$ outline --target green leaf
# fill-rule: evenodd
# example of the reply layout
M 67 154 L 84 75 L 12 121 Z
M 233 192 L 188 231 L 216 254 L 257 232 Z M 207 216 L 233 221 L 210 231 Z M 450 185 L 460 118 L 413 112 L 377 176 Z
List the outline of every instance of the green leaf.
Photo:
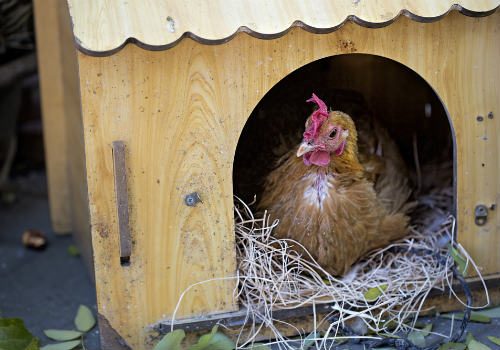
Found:
M 475 339 L 474 338 L 472 334 L 473 333 L 467 332 L 466 335 L 466 342 L 465 342 L 467 346 L 468 346 L 471 341 Z
M 498 345 L 500 345 L 500 338 L 495 337 L 491 336 L 488 336 L 488 339 L 492 342 Z
M 420 332 L 422 332 L 423 336 L 426 337 L 429 335 L 432 330 L 433 326 L 433 325 L 434 324 L 430 323 L 426 325 L 425 326 Z
M 311 332 L 304 340 L 304 341 L 303 345 L 301 349 L 303 350 L 307 350 L 309 348 L 315 343 L 315 339 L 317 336 L 318 335 L 314 332 Z
M 467 262 L 465 258 L 451 245 L 453 244 L 449 244 L 448 246 L 449 250 L 450 253 L 458 267 L 459 272 L 465 277 L 467 276 Z
M 218 333 L 215 333 L 207 348 L 205 349 L 216 350 L 231 350 L 235 349 L 236 345 L 233 340 L 221 332 L 216 332 Z
M 474 339 L 471 339 L 467 347 L 470 350 L 493 350 L 489 347 L 479 342 Z
M 385 284 L 371 288 L 367 291 L 364 294 L 365 299 L 368 301 L 373 301 L 377 299 L 382 293 L 382 292 L 386 290 L 388 286 L 387 284 Z
M 413 331 L 409 333 L 408 338 L 414 345 L 421 347 L 425 347 L 425 338 L 422 332 L 418 331 Z
M 43 331 L 48 338 L 59 341 L 64 341 L 71 340 L 75 339 L 79 337 L 84 333 L 70 330 L 60 330 L 48 329 L 50 330 L 45 330 Z
M 81 344 L 81 340 L 72 340 L 74 341 L 70 341 L 59 343 L 55 343 L 46 345 L 40 348 L 40 350 L 68 350 L 72 349 Z
M 450 342 L 442 345 L 437 349 L 440 350 L 465 350 L 466 348 L 466 344 L 460 343 L 456 343 Z
M 39 340 L 35 337 L 25 328 L 24 323 L 22 319 L 12 318 L 5 318 L 7 319 L 0 318 L 0 350 L 10 350 L 14 349 L 25 350 L 37 350 L 39 346 Z
M 488 338 L 491 342 L 496 344 L 499 345 L 500 345 L 500 338 L 494 337 L 493 338 L 490 334 L 488 337 Z
M 485 323 L 490 323 L 491 321 L 490 317 L 487 316 L 476 312 L 472 312 L 470 317 L 470 321 L 474 322 Z M 440 317 L 450 319 L 452 319 L 454 314 L 454 319 L 457 320 L 462 320 L 464 316 L 464 313 L 458 313 L 452 314 L 454 313 L 450 313 L 446 314 L 441 314 Z
M 80 255 L 80 253 L 78 247 L 74 245 L 69 245 L 67 248 L 68 254 L 71 256 L 76 257 Z
M 197 344 L 192 345 L 186 350 L 230 350 L 234 349 L 236 345 L 231 339 L 221 332 L 217 332 L 218 328 L 218 325 L 215 325 L 210 333 L 205 335 L 201 336 Z
M 154 350 L 180 350 L 180 345 L 185 336 L 185 332 L 181 329 L 177 329 L 165 335 L 157 344 L 154 348 Z
M 481 314 L 475 313 L 477 312 L 472 312 L 470 317 L 470 321 L 484 323 L 490 323 L 491 321 L 490 317 Z
M 497 307 L 493 308 L 476 311 L 474 312 L 477 314 L 478 314 L 490 317 L 491 318 L 500 318 L 500 307 Z
M 76 316 L 74 322 L 78 331 L 85 332 L 87 332 L 94 327 L 96 321 L 91 311 L 88 307 L 84 305 L 80 305 Z

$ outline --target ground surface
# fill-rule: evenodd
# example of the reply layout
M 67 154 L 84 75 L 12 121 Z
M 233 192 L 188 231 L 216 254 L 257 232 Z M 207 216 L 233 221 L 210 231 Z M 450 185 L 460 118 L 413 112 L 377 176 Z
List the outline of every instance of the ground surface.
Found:
M 41 341 L 41 346 L 52 342 L 43 333 L 43 329 L 75 329 L 73 321 L 80 304 L 87 305 L 96 316 L 96 301 L 95 290 L 81 258 L 71 256 L 66 248 L 74 243 L 71 235 L 56 235 L 51 231 L 48 203 L 45 187 L 45 177 L 33 174 L 18 181 L 17 201 L 9 205 L 3 203 L 0 207 L 0 311 L 3 318 L 22 318 L 28 330 Z M 24 248 L 21 240 L 23 232 L 29 229 L 43 230 L 48 238 L 48 247 L 42 251 L 35 251 Z M 96 326 L 85 337 L 86 349 L 99 349 L 98 330 Z
M 80 304 L 88 305 L 96 315 L 96 304 L 95 289 L 81 259 L 73 257 L 68 253 L 67 246 L 74 244 L 72 237 L 56 235 L 51 230 L 44 175 L 34 174 L 16 181 L 18 187 L 16 201 L 11 204 L 0 204 L 0 311 L 5 318 L 15 317 L 23 319 L 28 330 L 41 340 L 41 346 L 50 343 L 43 333 L 43 329 L 74 329 L 73 319 Z M 468 327 L 478 341 L 488 345 L 492 349 L 500 349 L 487 339 L 488 335 L 500 337 L 500 318 L 495 318 L 490 324 L 470 323 Z M 21 242 L 22 233 L 29 228 L 45 231 L 49 241 L 48 247 L 40 252 L 26 249 Z M 450 320 L 439 318 L 426 318 L 421 321 L 434 323 L 433 331 L 444 334 L 450 334 Z M 99 349 L 98 331 L 96 327 L 85 336 L 86 349 Z M 427 345 L 439 340 L 437 336 L 429 336 Z M 361 345 L 349 345 L 341 348 L 362 349 Z M 459 327 L 459 322 L 455 322 L 455 327 Z

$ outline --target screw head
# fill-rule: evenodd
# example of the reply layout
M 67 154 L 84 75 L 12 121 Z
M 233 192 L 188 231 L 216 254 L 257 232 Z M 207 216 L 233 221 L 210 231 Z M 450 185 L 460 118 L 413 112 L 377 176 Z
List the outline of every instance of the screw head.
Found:
M 189 206 L 194 206 L 199 202 L 201 202 L 201 199 L 198 193 L 196 192 L 194 192 L 187 195 L 186 194 L 185 200 L 185 204 Z

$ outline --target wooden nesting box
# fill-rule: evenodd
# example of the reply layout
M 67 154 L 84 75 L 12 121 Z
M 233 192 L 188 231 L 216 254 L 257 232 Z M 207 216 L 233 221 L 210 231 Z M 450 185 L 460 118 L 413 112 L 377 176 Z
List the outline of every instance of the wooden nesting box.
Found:
M 455 182 L 459 240 L 482 268 L 483 275 L 496 279 L 500 270 L 500 160 L 500 23 L 499 0 L 422 0 L 410 2 L 401 0 L 357 1 L 348 0 L 286 1 L 149 1 L 105 2 L 68 0 L 78 54 L 88 190 L 100 324 L 107 325 L 106 341 L 111 339 L 109 329 L 134 348 L 151 347 L 151 326 L 172 316 L 182 292 L 197 282 L 214 278 L 212 283 L 196 285 L 187 291 L 177 313 L 178 318 L 238 311 L 238 301 L 233 299 L 235 264 L 233 205 L 233 160 L 242 129 L 256 105 L 273 86 L 295 70 L 322 58 L 343 54 L 360 53 L 385 57 L 405 65 L 427 81 L 440 98 L 448 113 L 455 140 Z M 484 226 L 475 225 L 477 205 L 485 205 L 487 218 Z

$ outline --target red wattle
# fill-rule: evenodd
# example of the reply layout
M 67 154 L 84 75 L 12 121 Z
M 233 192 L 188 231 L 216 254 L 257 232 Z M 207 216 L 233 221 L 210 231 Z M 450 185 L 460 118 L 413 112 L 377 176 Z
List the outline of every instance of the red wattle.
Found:
M 310 155 L 309 161 L 313 164 L 320 166 L 324 166 L 330 163 L 331 158 L 329 152 L 325 151 L 315 150 L 317 151 L 312 152 L 311 157 Z

